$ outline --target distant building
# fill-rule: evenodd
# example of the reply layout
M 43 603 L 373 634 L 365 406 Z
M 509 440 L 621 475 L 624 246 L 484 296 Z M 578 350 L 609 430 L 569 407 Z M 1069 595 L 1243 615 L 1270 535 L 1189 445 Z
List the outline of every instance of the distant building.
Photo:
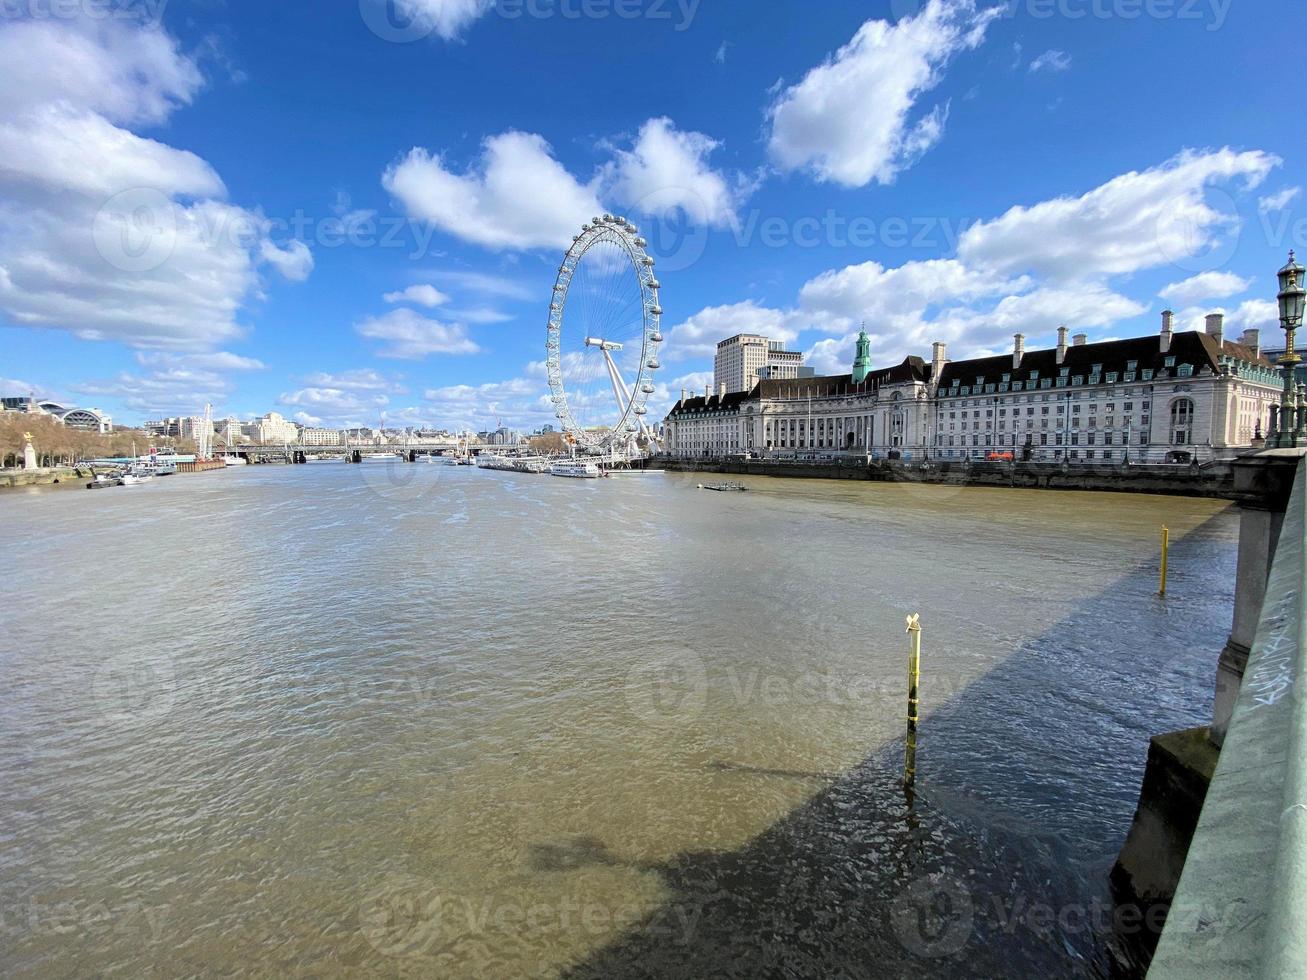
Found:
M 751 390 L 763 376 L 771 380 L 786 380 L 798 378 L 804 356 L 799 352 L 785 350 L 783 344 L 760 335 L 740 334 L 719 342 L 714 363 L 714 388 L 719 389 L 725 384 L 727 393 Z
M 343 430 L 305 426 L 301 429 L 299 435 L 299 443 L 305 446 L 343 446 L 345 441 L 345 436 Z
M 82 431 L 109 433 L 113 431 L 112 420 L 110 416 L 95 408 L 68 407 L 52 401 L 38 401 L 30 394 L 26 396 L 6 396 L 0 399 L 0 407 L 3 411 L 48 416 L 70 428 Z
M 1080 462 L 1198 462 L 1234 455 L 1266 431 L 1269 406 L 1277 401 L 1283 381 L 1260 348 L 1258 331 L 1246 330 L 1237 342 L 1225 339 L 1222 315 L 1208 316 L 1206 331 L 1173 332 L 1173 313 L 1164 312 L 1160 335 L 1090 344 L 1083 334 L 1069 340 L 1064 326 L 1053 349 L 1025 351 L 1023 335 L 1016 335 L 1012 353 L 949 363 L 944 343 L 935 344 L 931 362 L 912 356 L 892 368 L 871 369 L 862 335 L 856 373 L 789 381 L 765 380 L 751 392 L 729 392 L 724 384 L 693 398 L 686 391 L 665 421 L 667 452 L 681 456 L 721 456 L 745 452 L 763 455 L 860 455 L 963 460 L 1010 453 L 1016 459 Z
M 241 443 L 244 437 L 241 423 L 234 417 L 228 417 L 227 419 L 214 421 L 214 435 L 216 440 L 228 446 L 232 446 Z
M 275 445 L 293 443 L 298 440 L 299 426 L 275 412 L 271 412 L 258 418 L 242 427 L 244 434 L 259 444 L 268 445 Z

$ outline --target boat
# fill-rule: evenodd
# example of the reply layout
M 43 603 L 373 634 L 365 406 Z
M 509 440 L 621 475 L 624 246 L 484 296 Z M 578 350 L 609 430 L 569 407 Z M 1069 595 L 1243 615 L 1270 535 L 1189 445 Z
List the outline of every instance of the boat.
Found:
M 551 464 L 550 471 L 552 476 L 585 479 L 599 479 L 603 474 L 597 463 L 579 460 L 565 460 Z
M 737 482 L 728 482 L 716 484 L 698 484 L 699 489 L 721 492 L 745 492 L 748 488 L 742 484 Z
M 515 471 L 531 474 L 548 474 L 550 471 L 550 465 L 547 460 L 536 458 L 525 458 L 516 460 L 513 467 Z
M 148 482 L 153 479 L 153 475 L 133 472 L 128 472 L 121 477 L 120 484 L 123 486 L 135 486 Z
M 361 458 L 365 460 L 392 459 L 395 458 L 396 453 L 369 452 L 371 453 L 362 453 Z
M 224 455 L 223 460 L 224 464 L 229 467 L 248 465 L 248 462 L 244 457 L 236 455 Z
M 123 485 L 121 476 L 116 473 L 95 473 L 92 482 L 87 484 L 87 489 L 98 489 L 102 488 L 115 487 Z

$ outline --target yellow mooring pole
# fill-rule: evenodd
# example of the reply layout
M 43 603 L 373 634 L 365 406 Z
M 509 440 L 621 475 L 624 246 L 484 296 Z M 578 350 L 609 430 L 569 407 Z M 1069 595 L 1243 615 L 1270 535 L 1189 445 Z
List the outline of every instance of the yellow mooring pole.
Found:
M 1165 597 L 1167 580 L 1168 566 L 1169 540 L 1169 529 L 1164 525 L 1161 530 L 1161 546 L 1160 579 L 1159 596 Z
M 915 787 L 916 760 L 916 745 L 918 721 L 918 692 L 920 669 L 920 655 L 921 629 L 919 621 L 919 614 L 912 614 L 906 619 L 910 646 L 909 651 L 908 676 L 908 708 L 904 776 L 904 788 L 910 791 Z

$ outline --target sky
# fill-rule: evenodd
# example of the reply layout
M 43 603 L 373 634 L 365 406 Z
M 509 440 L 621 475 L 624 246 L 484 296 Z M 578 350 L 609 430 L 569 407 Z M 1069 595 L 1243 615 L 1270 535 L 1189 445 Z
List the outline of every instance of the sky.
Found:
M 250 417 L 274 410 L 305 424 L 535 428 L 555 421 L 543 368 L 548 310 L 559 262 L 582 224 L 607 211 L 638 223 L 658 266 L 665 341 L 649 415 L 661 418 L 681 391 L 710 383 L 715 342 L 742 331 L 767 334 L 803 351 L 818 373 L 847 373 L 864 323 L 877 366 L 947 343 L 951 359 L 1009 350 L 1016 332 L 1032 347 L 1051 346 L 1060 324 L 1098 340 L 1156 332 L 1161 309 L 1175 309 L 1181 329 L 1200 328 L 1207 312 L 1225 312 L 1227 336 L 1251 327 L 1276 336 L 1275 275 L 1291 247 L 1307 253 L 1301 82 L 1304 12 L 1261 0 L 820 0 L 51 0 L 0 0 L 0 389 L 106 410 L 122 425 L 175 414 Z

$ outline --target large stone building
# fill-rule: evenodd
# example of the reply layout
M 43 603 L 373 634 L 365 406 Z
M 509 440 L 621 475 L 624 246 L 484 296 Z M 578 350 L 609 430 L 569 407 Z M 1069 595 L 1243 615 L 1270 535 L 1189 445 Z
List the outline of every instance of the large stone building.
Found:
M 1019 334 L 1010 354 L 949 363 L 944 344 L 935 343 L 930 364 L 914 356 L 891 368 L 870 370 L 865 335 L 859 337 L 858 358 L 851 374 L 781 382 L 764 380 L 747 392 L 706 391 L 702 397 L 683 395 L 665 422 L 667 453 L 685 457 L 748 454 L 777 457 L 843 455 L 953 460 L 982 459 L 995 455 L 1046 461 L 1125 462 L 1203 461 L 1236 453 L 1264 431 L 1270 405 L 1277 401 L 1283 381 L 1260 350 L 1258 332 L 1246 331 L 1237 342 L 1225 339 L 1222 315 L 1208 316 L 1206 332 L 1173 332 L 1173 315 L 1166 311 L 1159 335 L 1091 344 L 1061 328 L 1056 348 L 1027 351 Z
M 798 378 L 801 372 L 803 357 L 800 352 L 784 350 L 784 344 L 760 335 L 739 334 L 718 343 L 714 364 L 714 384 L 717 389 L 725 385 L 727 393 L 750 391 L 764 377 L 771 380 L 786 380 Z

